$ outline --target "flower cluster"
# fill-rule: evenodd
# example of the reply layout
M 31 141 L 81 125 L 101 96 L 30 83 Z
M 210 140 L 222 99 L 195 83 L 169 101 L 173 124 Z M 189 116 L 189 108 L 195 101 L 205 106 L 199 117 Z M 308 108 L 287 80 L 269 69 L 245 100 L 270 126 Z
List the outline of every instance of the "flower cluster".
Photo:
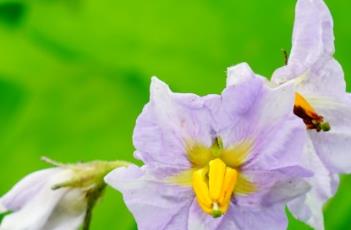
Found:
M 335 193 L 339 184 L 338 174 L 351 172 L 351 156 L 347 153 L 351 146 L 351 96 L 347 93 L 342 68 L 333 57 L 334 51 L 333 21 L 329 11 L 323 0 L 298 0 L 297 5 L 291 52 L 286 65 L 276 70 L 270 81 L 254 73 L 246 62 L 228 68 L 227 85 L 220 95 L 213 94 L 201 97 L 194 94 L 175 93 L 163 82 L 153 76 L 150 89 L 150 100 L 137 119 L 132 142 L 136 149 L 134 157 L 143 162 L 143 166 L 122 162 L 97 162 L 73 165 L 59 165 L 55 168 L 40 171 L 28 176 L 20 182 L 7 194 L 0 199 L 0 209 L 12 211 L 1 223 L 0 230 L 23 229 L 77 229 L 81 224 L 89 221 L 89 212 L 107 183 L 121 192 L 128 208 L 134 217 L 140 230 L 171 229 L 179 230 L 194 229 L 212 230 L 217 229 L 287 229 L 286 207 L 297 218 L 316 229 L 324 229 L 323 206 Z

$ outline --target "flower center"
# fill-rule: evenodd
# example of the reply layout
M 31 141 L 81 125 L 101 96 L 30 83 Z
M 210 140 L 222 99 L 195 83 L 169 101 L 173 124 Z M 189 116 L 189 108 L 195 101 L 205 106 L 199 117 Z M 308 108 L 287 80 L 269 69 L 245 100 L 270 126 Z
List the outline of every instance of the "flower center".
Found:
M 226 213 L 229 207 L 232 195 L 237 182 L 238 176 L 237 170 L 227 166 L 221 159 L 217 158 L 210 161 L 208 166 L 199 169 L 194 171 L 192 175 L 192 186 L 196 196 L 197 201 L 199 205 L 204 212 L 209 214 L 216 218 L 221 216 Z
M 319 115 L 314 109 L 302 95 L 298 93 L 295 93 L 294 114 L 301 118 L 304 122 L 308 130 L 309 129 L 314 129 L 318 132 L 322 131 L 326 131 L 325 132 L 330 130 L 330 126 L 328 122 L 325 121 L 323 116 Z

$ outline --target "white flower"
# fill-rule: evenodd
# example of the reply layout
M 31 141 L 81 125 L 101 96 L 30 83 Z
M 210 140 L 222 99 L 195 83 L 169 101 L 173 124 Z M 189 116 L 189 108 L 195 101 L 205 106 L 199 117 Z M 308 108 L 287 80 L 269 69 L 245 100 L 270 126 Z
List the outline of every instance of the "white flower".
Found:
M 0 207 L 2 207 L 2 212 L 10 211 L 11 213 L 5 216 L 0 226 L 0 230 L 74 230 L 79 228 L 84 223 L 88 227 L 90 219 L 90 212 L 106 185 L 102 178 L 109 172 L 115 168 L 127 164 L 124 162 L 105 162 L 97 161 L 95 162 L 72 165 L 64 165 L 55 163 L 58 167 L 38 171 L 28 175 L 20 181 L 6 194 L 0 198 Z
M 26 230 L 49 229 L 76 229 L 80 226 L 84 219 L 87 203 L 83 192 L 79 189 L 75 189 L 65 188 L 53 190 L 53 186 L 70 180 L 73 176 L 72 170 L 60 168 L 53 168 L 35 172 L 27 176 L 18 183 L 4 196 L 0 199 L 0 203 L 6 210 L 14 212 L 6 216 L 0 226 L 0 230 Z

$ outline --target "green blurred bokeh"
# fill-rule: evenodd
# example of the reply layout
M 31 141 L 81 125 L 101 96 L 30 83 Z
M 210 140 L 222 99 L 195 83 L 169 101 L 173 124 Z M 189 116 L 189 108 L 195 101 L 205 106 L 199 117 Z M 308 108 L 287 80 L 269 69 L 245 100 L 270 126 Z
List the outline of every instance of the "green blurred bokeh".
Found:
M 149 76 L 155 75 L 168 83 L 174 90 L 202 94 L 219 93 L 225 85 L 225 68 L 240 62 L 248 62 L 256 72 L 267 76 L 284 63 L 280 48 L 290 49 L 295 0 L 275 1 L 249 0 L 245 1 L 231 0 L 164 1 L 160 0 L 139 1 L 93 0 L 48 0 L 16 1 L 1 0 L 0 6 L 0 194 L 6 192 L 15 182 L 28 173 L 46 167 L 38 158 L 43 155 L 65 162 L 87 161 L 97 159 L 109 160 L 118 159 L 132 160 L 132 131 L 137 116 L 148 99 Z M 136 225 L 118 193 L 109 188 L 95 210 L 92 229 L 136 229 Z M 337 57 L 343 66 L 347 77 L 351 74 L 350 51 L 351 30 L 349 26 L 351 2 L 344 0 L 334 1 L 328 0 L 335 22 Z M 350 215 L 351 211 L 351 176 L 344 176 L 337 196 L 327 205 L 325 214 L 327 229 L 351 229 Z M 291 218 L 289 229 L 310 229 L 301 223 Z M 351 78 L 347 78 L 349 88 Z

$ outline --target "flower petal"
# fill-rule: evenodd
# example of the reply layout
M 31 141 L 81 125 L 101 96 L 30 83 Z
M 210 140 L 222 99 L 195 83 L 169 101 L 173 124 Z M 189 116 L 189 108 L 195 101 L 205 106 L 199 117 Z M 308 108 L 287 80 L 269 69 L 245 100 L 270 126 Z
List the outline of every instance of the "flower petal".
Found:
M 62 198 L 53 211 L 47 222 L 43 228 L 43 229 L 58 230 L 74 229 L 78 229 L 83 222 L 87 208 L 87 203 L 85 195 L 80 189 L 68 189 Z
M 227 86 L 236 85 L 243 81 L 249 80 L 255 78 L 255 74 L 247 63 L 240 63 L 227 69 L 227 80 L 226 84 Z
M 312 176 L 311 172 L 299 166 L 292 166 L 288 167 L 278 169 L 266 171 L 262 170 L 247 170 L 243 171 L 244 176 L 255 186 L 255 191 L 249 194 L 240 194 L 234 195 L 234 203 L 240 206 L 247 207 L 257 208 L 258 207 L 269 207 L 279 203 L 285 203 L 294 199 L 299 196 L 300 196 L 309 191 L 310 185 L 302 178 Z
M 329 58 L 334 54 L 335 50 L 334 44 L 333 23 L 332 17 L 328 9 L 323 0 L 300 0 L 297 2 L 296 9 L 295 22 L 293 34 L 293 47 L 290 55 L 289 62 L 298 63 L 302 64 L 307 67 L 315 63 L 323 57 Z
M 26 203 L 30 201 L 42 188 L 47 183 L 47 179 L 58 173 L 61 170 L 57 168 L 49 168 L 51 169 L 46 169 L 34 172 L 30 174 L 25 177 L 20 181 L 6 194 L 0 198 L 0 206 L 3 206 L 7 210 L 12 211 L 16 211 L 23 207 Z
M 119 168 L 113 171 L 105 177 L 105 181 L 122 193 L 127 206 L 132 213 L 138 225 L 138 229 L 152 230 L 155 229 L 187 229 L 187 224 L 190 207 L 194 199 L 194 195 L 191 188 L 165 184 L 164 182 L 157 180 L 151 175 L 148 172 L 147 167 L 137 168 L 139 167 L 133 165 L 126 168 Z
M 264 229 L 286 229 L 287 225 L 287 219 L 285 215 L 284 204 L 281 204 L 270 207 L 258 208 L 248 208 L 242 207 L 232 204 L 226 214 L 219 218 L 214 218 L 204 213 L 198 206 L 196 201 L 194 201 L 190 209 L 190 214 L 188 220 L 188 230 L 217 230 L 226 229 L 241 230 Z
M 334 59 L 330 59 L 321 66 L 317 65 L 312 67 L 300 77 L 296 81 L 296 91 L 300 92 L 303 96 L 309 97 L 313 96 L 316 97 L 321 96 L 341 99 L 346 97 L 346 83 L 344 78 L 344 74 L 341 65 Z
M 22 205 L 19 210 L 18 210 L 13 213 L 6 216 L 5 217 L 1 224 L 1 229 L 42 229 L 45 225 L 59 202 L 68 190 L 64 189 L 52 190 L 52 186 L 55 184 L 63 181 L 70 177 L 70 173 L 63 171 L 59 172 L 49 178 L 42 179 L 46 181 L 45 185 L 35 194 Z
M 245 161 L 248 168 L 254 166 L 263 169 L 271 169 L 298 164 L 306 136 L 304 125 L 300 119 L 295 116 L 292 112 L 294 101 L 294 96 L 293 85 L 289 84 L 285 84 L 275 88 L 266 87 L 261 79 L 257 78 L 253 78 L 234 86 L 227 87 L 224 91 L 221 96 L 213 96 L 206 98 L 205 103 L 211 112 L 214 122 L 214 128 L 218 134 L 223 140 L 224 146 L 229 147 L 234 144 L 242 143 L 247 141 L 252 143 L 252 147 Z
M 318 155 L 329 170 L 335 173 L 347 173 L 351 172 L 351 155 L 349 151 L 351 147 L 351 116 L 350 118 L 351 110 L 351 103 L 346 100 L 342 101 L 324 98 L 318 99 L 310 98 L 308 99 L 315 108 L 317 112 L 323 115 L 326 121 L 330 122 L 331 130 L 327 132 L 320 132 L 310 131 L 309 134 Z
M 297 90 L 303 94 L 309 95 L 313 94 L 316 95 L 320 94 L 332 96 L 341 94 L 345 92 L 346 86 L 342 69 L 340 65 L 333 57 L 334 51 L 334 44 L 333 23 L 331 15 L 323 0 L 299 0 L 297 5 L 293 38 L 293 44 L 291 54 L 289 60 L 288 65 L 276 70 L 271 80 L 277 84 L 279 84 L 295 78 L 297 85 Z
M 323 0 L 299 0 L 296 6 L 295 21 L 293 36 L 292 48 L 287 67 L 284 67 L 273 74 L 273 81 L 279 84 L 302 74 L 308 69 L 315 65 L 323 66 L 325 62 L 331 59 L 335 51 L 334 44 L 333 23 L 331 15 Z
M 220 226 L 217 228 L 218 230 L 223 229 L 243 230 L 264 229 L 276 230 L 287 229 L 288 221 L 284 211 L 285 206 L 283 204 L 279 204 L 274 206 L 257 209 L 248 208 L 244 207 L 240 207 L 236 205 L 232 205 L 229 210 L 227 214 L 223 219 Z
M 206 213 L 200 208 L 196 199 L 195 198 L 189 210 L 188 225 L 187 229 L 190 230 L 214 230 L 218 228 L 226 214 L 223 216 L 218 218 L 214 218 L 208 214 Z
M 144 161 L 145 164 L 158 164 L 174 166 L 181 168 L 188 168 L 190 164 L 186 155 L 186 149 L 188 142 L 196 142 L 209 147 L 212 143 L 211 129 L 208 112 L 204 107 L 202 98 L 192 94 L 178 94 L 172 93 L 166 84 L 153 77 L 151 85 L 151 95 L 150 102 L 145 106 L 143 111 L 137 120 L 136 126 L 134 132 L 133 141 L 136 148 L 136 157 Z
M 304 195 L 288 203 L 288 206 L 293 215 L 298 219 L 305 222 L 315 229 L 324 229 L 323 211 L 323 207 L 327 200 L 333 196 L 336 190 L 337 184 L 334 183 L 334 176 L 329 172 L 321 161 L 316 154 L 316 153 L 310 140 L 305 148 L 304 155 L 304 159 L 305 167 L 315 172 L 314 176 L 306 179 L 311 186 L 311 190 Z
M 273 84 L 266 78 L 262 76 L 255 74 L 251 68 L 247 63 L 241 63 L 230 67 L 227 69 L 227 73 L 226 86 L 229 87 L 227 86 L 237 85 L 244 81 L 249 80 L 254 78 L 258 78 L 262 79 L 265 83 L 266 85 L 273 86 Z

